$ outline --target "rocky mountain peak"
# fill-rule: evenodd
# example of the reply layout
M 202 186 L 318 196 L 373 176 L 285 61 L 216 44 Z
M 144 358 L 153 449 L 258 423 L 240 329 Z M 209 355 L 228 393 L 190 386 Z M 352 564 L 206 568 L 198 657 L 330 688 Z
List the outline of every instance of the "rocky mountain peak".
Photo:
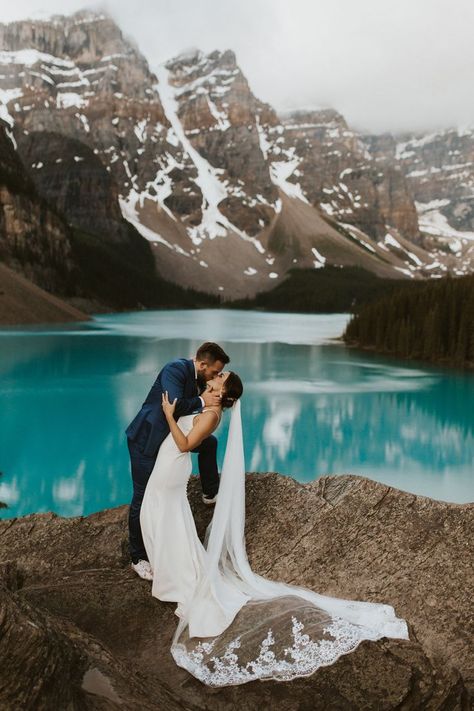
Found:
M 295 123 L 300 124 L 311 124 L 325 126 L 338 126 L 344 129 L 348 129 L 348 125 L 342 114 L 331 108 L 323 109 L 301 109 L 283 113 L 281 116 L 283 124 L 290 124 Z
M 134 53 L 129 42 L 125 40 L 120 29 L 112 18 L 106 15 L 85 11 L 81 11 L 71 16 L 55 15 L 49 19 L 37 20 L 24 20 L 0 25 L 0 46 L 7 51 L 16 51 L 26 48 L 86 64 L 97 62 L 110 55 Z
M 291 268 L 357 264 L 384 276 L 415 278 L 444 274 L 456 261 L 462 270 L 470 268 L 469 246 L 463 236 L 456 253 L 433 240 L 425 250 L 418 224 L 418 203 L 428 203 L 436 188 L 428 188 L 425 177 L 435 171 L 438 180 L 452 170 L 443 184 L 443 200 L 460 181 L 471 161 L 472 134 L 400 139 L 397 144 L 391 136 L 367 137 L 352 129 L 341 114 L 332 108 L 306 109 L 279 116 L 272 107 L 255 96 L 231 49 L 205 52 L 193 46 L 152 70 L 146 59 L 109 16 L 84 10 L 68 17 L 58 15 L 42 21 L 27 20 L 0 26 L 0 116 L 9 124 L 9 134 L 33 177 L 37 189 L 82 225 L 88 210 L 79 186 L 75 208 L 69 199 L 85 174 L 89 185 L 104 198 L 103 218 L 117 222 L 112 203 L 118 198 L 123 215 L 152 243 L 159 273 L 187 286 L 231 297 L 253 294 L 277 284 Z M 451 217 L 461 229 L 472 222 L 472 190 L 458 187 L 461 202 L 454 205 Z M 47 151 L 46 136 L 54 137 L 55 161 L 42 160 L 35 146 Z M 87 161 L 74 162 L 80 148 L 72 140 L 88 146 Z M 74 166 L 68 186 L 62 185 L 66 166 Z M 100 171 L 100 166 L 109 174 L 110 183 Z M 59 163 L 61 150 L 68 160 Z
M 169 59 L 164 65 L 178 77 L 182 74 L 187 81 L 198 75 L 208 73 L 219 67 L 234 69 L 238 68 L 236 54 L 230 49 L 223 51 L 215 50 L 207 54 L 196 47 L 192 47 Z

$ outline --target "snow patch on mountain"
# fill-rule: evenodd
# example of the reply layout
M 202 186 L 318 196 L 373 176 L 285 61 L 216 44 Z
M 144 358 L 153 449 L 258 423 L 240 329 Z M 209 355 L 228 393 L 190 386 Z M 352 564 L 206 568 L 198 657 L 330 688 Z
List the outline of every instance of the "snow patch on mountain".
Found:
M 84 99 L 81 95 L 73 92 L 66 92 L 62 93 L 58 93 L 56 96 L 56 104 L 57 108 L 61 108 L 66 109 L 72 107 L 82 108 L 88 105 L 88 101 Z
M 54 56 L 50 54 L 41 52 L 35 49 L 21 49 L 23 50 L 11 51 L 0 51 L 0 64 L 17 64 L 27 66 L 32 66 L 40 62 L 44 62 L 55 65 L 59 67 L 71 68 L 75 68 L 74 62 Z
M 227 195 L 226 190 L 218 178 L 219 170 L 212 167 L 194 148 L 185 134 L 183 127 L 178 117 L 178 104 L 175 98 L 175 91 L 168 81 L 169 71 L 165 65 L 160 65 L 156 71 L 158 83 L 154 88 L 158 91 L 165 113 L 178 139 L 196 167 L 198 175 L 194 180 L 201 190 L 203 197 L 202 211 L 203 215 L 201 225 L 187 229 L 195 245 L 200 244 L 205 237 L 212 239 L 218 236 L 226 236 L 225 218 L 218 209 L 218 205 Z
M 318 250 L 314 247 L 313 246 L 312 251 L 312 252 L 316 259 L 314 261 L 314 267 L 317 268 L 321 268 L 325 266 L 326 261 L 326 257 L 322 256 Z
M 265 160 L 267 160 L 269 152 L 273 144 L 269 140 L 263 126 L 262 126 L 260 122 L 260 118 L 257 113 L 256 118 L 256 125 L 259 141 L 260 149 Z
M 407 157 L 407 151 L 411 156 L 413 149 L 414 149 L 426 146 L 440 138 L 444 131 L 437 131 L 417 138 L 412 138 L 407 141 L 398 143 L 396 147 L 396 158 L 398 159 Z
M 307 203 L 309 203 L 299 183 L 293 183 L 288 180 L 294 173 L 301 160 L 300 158 L 296 157 L 289 161 L 280 161 L 272 162 L 270 166 L 270 175 L 272 182 L 283 190 L 290 198 L 297 198 Z
M 22 90 L 17 88 L 12 89 L 0 89 L 0 119 L 4 120 L 11 128 L 14 123 L 14 119 L 11 115 L 8 110 L 8 104 L 12 101 L 21 97 L 23 94 Z
M 384 239 L 384 244 L 395 248 L 398 253 L 404 252 L 409 259 L 403 259 L 408 268 L 412 271 L 419 267 L 423 267 L 425 263 L 413 252 L 409 250 L 398 240 L 391 234 L 387 233 Z
M 419 223 L 421 231 L 440 238 L 449 239 L 470 241 L 474 240 L 474 232 L 464 231 L 457 230 L 450 225 L 446 216 L 439 209 L 449 204 L 450 200 L 436 200 L 429 203 L 415 203 L 419 214 Z
M 288 149 L 283 149 L 279 144 L 284 140 L 282 136 L 284 128 L 280 125 L 266 129 L 260 122 L 260 118 L 257 114 L 255 120 L 260 149 L 265 160 L 270 161 L 269 168 L 270 180 L 287 195 L 292 198 L 297 198 L 308 204 L 310 204 L 300 184 L 289 180 L 292 176 L 297 178 L 298 172 L 298 167 L 302 161 L 301 157 L 297 155 L 294 146 Z M 286 158 L 286 160 L 272 160 L 276 156 Z M 273 205 L 274 209 L 278 211 L 277 206 Z
M 231 125 L 226 112 L 218 110 L 214 102 L 210 98 L 208 94 L 206 96 L 207 101 L 211 115 L 216 119 L 217 126 L 220 130 L 224 131 L 228 129 Z
M 376 254 L 377 250 L 369 243 L 367 235 L 355 226 L 349 223 L 345 223 L 341 222 L 341 226 L 345 228 L 351 235 L 355 239 L 366 249 L 371 252 Z
M 154 87 L 158 93 L 166 115 L 172 127 L 177 138 L 197 170 L 197 177 L 193 179 L 200 189 L 203 197 L 202 208 L 202 219 L 200 225 L 186 228 L 191 239 L 195 245 L 199 245 L 205 239 L 213 239 L 226 236 L 229 230 L 234 232 L 247 241 L 252 242 L 259 251 L 265 253 L 264 248 L 256 238 L 250 237 L 230 222 L 226 216 L 221 213 L 218 206 L 228 195 L 225 186 L 218 177 L 224 172 L 212 166 L 192 145 L 184 130 L 178 115 L 178 103 L 176 99 L 175 90 L 169 83 L 169 69 L 163 64 L 156 68 L 158 83 Z
M 172 244 L 165 239 L 158 233 L 150 228 L 142 224 L 137 215 L 136 208 L 140 201 L 140 196 L 132 195 L 126 199 L 118 197 L 122 214 L 127 221 L 133 225 L 142 236 L 146 238 L 149 242 L 162 244 L 171 250 L 176 251 L 185 256 L 192 256 L 187 252 L 178 246 Z

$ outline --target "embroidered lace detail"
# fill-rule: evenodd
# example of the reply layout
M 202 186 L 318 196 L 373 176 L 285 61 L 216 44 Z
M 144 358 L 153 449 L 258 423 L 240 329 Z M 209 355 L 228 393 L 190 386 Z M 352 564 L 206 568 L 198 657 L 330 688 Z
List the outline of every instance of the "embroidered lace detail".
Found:
M 292 616 L 292 628 L 293 646 L 282 649 L 284 657 L 278 657 L 271 648 L 275 643 L 272 628 L 268 630 L 266 638 L 262 641 L 257 658 L 241 666 L 237 651 L 241 646 L 240 637 L 235 638 L 226 647 L 223 656 L 210 656 L 216 641 L 198 643 L 192 651 L 188 651 L 181 643 L 172 648 L 173 657 L 178 665 L 186 669 L 205 684 L 212 686 L 223 686 L 239 684 L 258 679 L 272 679 L 288 681 L 297 677 L 310 675 L 320 667 L 332 664 L 342 655 L 352 651 L 364 640 L 381 638 L 383 634 L 378 634 L 352 624 L 341 618 L 335 616 L 329 625 L 323 629 L 324 634 L 330 637 L 313 641 L 308 634 L 303 634 L 304 625 Z

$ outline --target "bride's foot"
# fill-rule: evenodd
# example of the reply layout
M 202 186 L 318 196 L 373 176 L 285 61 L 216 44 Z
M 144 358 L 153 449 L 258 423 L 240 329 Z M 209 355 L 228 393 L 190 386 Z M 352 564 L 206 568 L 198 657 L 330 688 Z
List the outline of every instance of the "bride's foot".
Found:
M 151 566 L 149 562 L 141 559 L 136 563 L 132 562 L 131 567 L 139 577 L 146 580 L 151 581 L 153 580 L 153 572 Z

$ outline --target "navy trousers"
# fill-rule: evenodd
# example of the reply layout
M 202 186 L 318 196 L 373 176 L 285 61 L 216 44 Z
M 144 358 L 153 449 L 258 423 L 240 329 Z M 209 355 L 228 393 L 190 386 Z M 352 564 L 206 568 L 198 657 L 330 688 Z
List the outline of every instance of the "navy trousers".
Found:
M 129 546 L 132 562 L 136 563 L 141 559 L 148 560 L 144 545 L 140 525 L 140 511 L 146 486 L 157 458 L 143 455 L 143 446 L 147 436 L 145 431 L 142 437 L 138 436 L 135 441 L 127 440 L 131 463 L 131 470 L 133 486 L 133 495 L 129 511 Z M 217 451 L 217 439 L 212 435 L 202 441 L 200 446 L 192 451 L 198 453 L 198 461 L 201 486 L 204 494 L 213 497 L 217 494 L 219 486 L 219 478 L 216 455 Z

